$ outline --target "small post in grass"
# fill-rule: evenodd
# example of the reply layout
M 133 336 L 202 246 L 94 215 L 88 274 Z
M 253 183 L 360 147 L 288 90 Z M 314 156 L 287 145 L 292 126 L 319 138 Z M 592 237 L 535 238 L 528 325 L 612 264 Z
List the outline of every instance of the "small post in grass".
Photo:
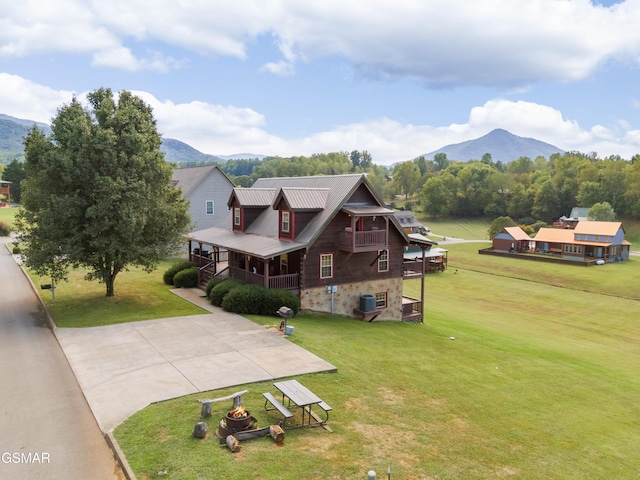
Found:
M 50 290 L 52 295 L 52 304 L 55 304 L 55 281 L 52 277 L 51 283 L 49 284 L 41 284 L 40 286 L 42 290 Z

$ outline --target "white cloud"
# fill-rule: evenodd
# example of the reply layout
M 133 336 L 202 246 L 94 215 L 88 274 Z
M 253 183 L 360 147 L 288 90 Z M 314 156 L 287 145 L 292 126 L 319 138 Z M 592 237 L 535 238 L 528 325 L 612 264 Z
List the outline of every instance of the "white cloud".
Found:
M 334 151 L 367 150 L 372 154 L 375 163 L 383 165 L 407 160 L 450 144 L 478 138 L 495 128 L 504 128 L 516 135 L 539 139 L 566 150 L 595 151 L 601 156 L 618 155 L 628 159 L 640 152 L 640 131 L 623 121 L 611 126 L 594 125 L 588 131 L 574 121 L 564 118 L 561 112 L 551 107 L 529 102 L 494 99 L 471 109 L 466 122 L 439 126 L 405 124 L 389 118 L 371 119 L 339 126 L 331 130 L 318 132 L 302 138 L 284 138 L 268 133 L 268 118 L 251 108 L 219 105 L 198 101 L 182 103 L 158 99 L 148 92 L 134 91 L 152 107 L 159 131 L 166 137 L 178 139 L 205 153 L 216 154 L 231 154 L 243 152 L 281 156 L 304 155 Z M 9 115 L 48 123 L 61 105 L 71 100 L 73 92 L 54 90 L 14 75 L 0 74 L 0 111 Z M 77 97 L 82 100 L 85 94 L 81 93 Z
M 74 92 L 55 90 L 45 86 L 36 84 L 18 76 L 0 72 L 0 112 L 13 117 L 45 123 L 49 123 L 60 106 L 71 101 Z
M 295 72 L 294 66 L 290 63 L 283 61 L 279 62 L 269 62 L 265 64 L 261 67 L 260 71 L 274 74 L 278 76 L 292 76 Z
M 0 0 L 4 18 L 0 20 L 0 56 L 16 56 L 61 52 L 83 53 L 94 57 L 94 63 L 126 69 L 149 67 L 148 62 L 128 57 L 126 50 L 153 42 L 181 48 L 204 55 L 224 55 L 246 58 L 248 45 L 261 35 L 273 35 L 280 49 L 282 58 L 266 62 L 264 69 L 279 75 L 292 73 L 295 62 L 326 56 L 340 56 L 359 66 L 362 74 L 380 77 L 411 77 L 433 86 L 468 85 L 512 85 L 515 89 L 540 80 L 569 81 L 584 78 L 608 60 L 637 61 L 640 56 L 640 4 L 639 0 L 628 0 L 608 8 L 594 5 L 588 0 L 557 1 L 539 0 L 494 0 L 490 2 L 470 2 L 466 0 L 438 0 L 418 2 L 411 0 L 374 0 L 367 2 L 345 2 L 341 0 L 326 0 L 321 2 L 238 0 L 231 2 L 176 2 L 169 0 L 113 0 L 109 2 L 78 0 Z M 176 68 L 176 63 L 162 62 L 162 68 Z

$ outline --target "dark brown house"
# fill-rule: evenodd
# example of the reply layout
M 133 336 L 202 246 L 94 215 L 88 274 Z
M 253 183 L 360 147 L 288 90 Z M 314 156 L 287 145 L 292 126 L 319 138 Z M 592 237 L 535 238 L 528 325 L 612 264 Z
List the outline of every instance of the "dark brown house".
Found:
M 403 279 L 411 276 L 424 278 L 424 262 L 407 270 L 403 257 L 405 246 L 412 244 L 421 248 L 424 254 L 434 243 L 423 237 L 419 240 L 409 238 L 387 207 L 370 186 L 363 174 L 349 175 L 273 178 L 261 178 L 250 188 L 234 188 L 227 203 L 229 214 L 215 227 L 189 234 L 189 257 L 200 265 L 203 273 L 223 274 L 270 288 L 286 288 L 299 295 L 302 309 L 345 315 L 375 316 L 388 320 L 422 320 L 424 300 L 403 297 Z

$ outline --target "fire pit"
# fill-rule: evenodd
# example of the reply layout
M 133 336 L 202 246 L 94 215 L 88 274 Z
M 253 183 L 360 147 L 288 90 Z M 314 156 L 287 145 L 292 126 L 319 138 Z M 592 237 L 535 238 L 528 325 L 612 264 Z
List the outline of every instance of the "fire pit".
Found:
M 246 429 L 251 427 L 252 422 L 252 418 L 249 411 L 242 406 L 238 406 L 226 414 L 226 429 L 231 430 L 237 431 Z

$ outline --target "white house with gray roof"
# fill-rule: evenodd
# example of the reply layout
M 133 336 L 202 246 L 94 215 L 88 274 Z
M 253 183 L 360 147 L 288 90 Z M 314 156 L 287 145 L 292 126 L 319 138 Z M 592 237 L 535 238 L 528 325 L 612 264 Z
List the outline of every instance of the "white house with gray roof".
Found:
M 178 168 L 174 169 L 172 180 L 173 185 L 180 189 L 190 203 L 189 211 L 195 229 L 203 229 L 215 226 L 223 218 L 229 213 L 226 203 L 232 190 L 235 185 L 217 164 L 205 166 Z

